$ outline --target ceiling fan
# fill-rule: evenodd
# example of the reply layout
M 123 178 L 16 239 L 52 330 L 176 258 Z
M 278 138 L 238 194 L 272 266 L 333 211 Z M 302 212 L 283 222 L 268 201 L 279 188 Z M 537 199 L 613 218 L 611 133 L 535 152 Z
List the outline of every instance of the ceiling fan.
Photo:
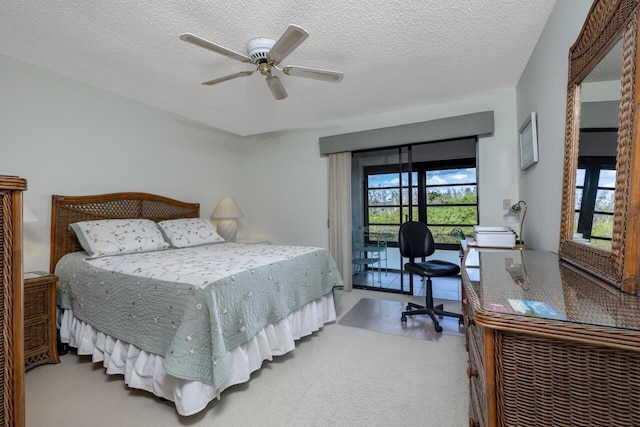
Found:
M 281 100 L 287 97 L 288 95 L 282 83 L 278 77 L 272 74 L 272 70 L 276 69 L 288 75 L 339 83 L 343 77 L 343 73 L 334 71 L 297 66 L 279 66 L 282 60 L 294 51 L 309 35 L 304 29 L 296 25 L 291 24 L 277 41 L 269 38 L 260 37 L 251 39 L 247 44 L 247 55 L 233 51 L 189 33 L 181 34 L 180 39 L 198 46 L 215 52 L 245 63 L 254 64 L 256 68 L 251 71 L 243 71 L 215 79 L 203 82 L 202 85 L 213 85 L 239 77 L 251 76 L 256 70 L 265 77 L 267 84 L 276 100 Z

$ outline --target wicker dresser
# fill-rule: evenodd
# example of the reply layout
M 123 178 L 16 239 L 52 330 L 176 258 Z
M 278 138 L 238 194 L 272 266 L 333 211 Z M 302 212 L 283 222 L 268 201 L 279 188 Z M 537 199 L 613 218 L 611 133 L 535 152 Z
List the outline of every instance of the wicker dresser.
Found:
M 640 298 L 594 281 L 560 263 L 556 254 L 536 251 L 485 251 L 469 250 L 462 273 L 465 296 L 464 304 L 469 360 L 468 373 L 470 381 L 470 426 L 542 427 L 557 426 L 585 427 L 602 426 L 640 426 Z M 559 318 L 549 313 L 516 314 L 513 308 L 519 300 L 547 303 L 559 314 Z
M 25 423 L 24 396 L 24 362 L 23 339 L 22 282 L 22 193 L 26 188 L 26 180 L 17 177 L 0 175 L 0 329 L 2 336 L 0 340 L 0 426 L 22 427 Z

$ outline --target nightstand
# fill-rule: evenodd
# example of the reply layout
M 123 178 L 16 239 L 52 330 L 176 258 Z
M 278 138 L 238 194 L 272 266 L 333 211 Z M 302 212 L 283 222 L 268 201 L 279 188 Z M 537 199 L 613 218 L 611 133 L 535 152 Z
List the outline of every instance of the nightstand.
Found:
M 25 272 L 24 277 L 24 343 L 25 371 L 42 364 L 53 363 L 59 363 L 56 340 L 56 284 L 58 279 L 55 275 L 45 272 L 35 271 L 37 272 Z

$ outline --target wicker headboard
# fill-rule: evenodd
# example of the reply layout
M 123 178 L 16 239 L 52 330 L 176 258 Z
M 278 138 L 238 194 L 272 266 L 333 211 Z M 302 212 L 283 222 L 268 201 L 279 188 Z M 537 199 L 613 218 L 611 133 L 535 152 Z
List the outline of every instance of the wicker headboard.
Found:
M 153 194 L 132 192 L 99 195 L 79 196 L 68 196 L 52 195 L 52 202 L 50 272 L 54 271 L 56 264 L 61 257 L 68 253 L 82 250 L 82 249 L 74 233 L 68 226 L 74 222 L 102 219 L 118 218 L 122 219 L 137 218 L 149 219 L 157 222 L 165 220 L 190 217 L 195 218 L 199 217 L 200 207 L 198 203 L 188 203 Z

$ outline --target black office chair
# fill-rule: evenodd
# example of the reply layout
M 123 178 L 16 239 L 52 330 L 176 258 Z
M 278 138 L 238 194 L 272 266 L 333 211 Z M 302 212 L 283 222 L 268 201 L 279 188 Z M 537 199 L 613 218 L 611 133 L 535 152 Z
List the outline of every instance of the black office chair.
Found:
M 444 311 L 442 303 L 434 307 L 432 291 L 432 277 L 440 277 L 455 276 L 459 274 L 460 270 L 459 266 L 451 262 L 440 260 L 428 260 L 424 262 L 415 262 L 416 258 L 423 258 L 432 255 L 435 251 L 435 245 L 433 237 L 429 229 L 424 223 L 416 222 L 405 222 L 400 226 L 398 240 L 400 253 L 403 258 L 408 258 L 409 262 L 404 265 L 404 269 L 410 273 L 411 290 L 413 287 L 413 273 L 426 279 L 426 305 L 424 306 L 409 302 L 406 307 L 406 311 L 402 313 L 401 322 L 407 322 L 407 316 L 416 315 L 429 315 L 435 325 L 435 331 L 439 333 L 443 330 L 435 316 L 449 316 L 458 318 L 459 325 L 463 323 L 463 314 Z

